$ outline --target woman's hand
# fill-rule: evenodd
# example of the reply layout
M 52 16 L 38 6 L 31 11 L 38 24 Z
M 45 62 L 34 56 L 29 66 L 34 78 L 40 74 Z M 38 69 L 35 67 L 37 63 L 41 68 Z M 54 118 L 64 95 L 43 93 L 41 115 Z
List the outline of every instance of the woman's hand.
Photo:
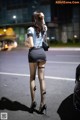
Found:
M 25 42 L 25 46 L 29 48 L 30 48 L 29 42 L 26 40 Z
M 47 27 L 44 23 L 43 27 L 43 31 L 46 32 L 47 31 Z
M 29 36 L 25 42 L 25 47 L 26 45 L 29 49 L 30 48 L 34 46 L 33 41 L 33 37 L 30 36 L 30 38 Z

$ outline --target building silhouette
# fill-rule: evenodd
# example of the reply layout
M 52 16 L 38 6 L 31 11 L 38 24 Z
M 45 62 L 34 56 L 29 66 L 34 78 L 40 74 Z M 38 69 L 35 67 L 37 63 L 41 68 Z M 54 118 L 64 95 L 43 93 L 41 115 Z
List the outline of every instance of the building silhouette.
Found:
M 80 8 L 79 4 L 56 4 L 54 0 L 13 0 L 15 1 L 9 0 L 1 0 L 0 3 L 0 28 L 7 29 L 5 28 L 12 27 L 16 33 L 18 39 L 18 43 L 23 45 L 26 38 L 27 28 L 32 25 L 32 14 L 35 10 L 39 10 L 42 11 L 45 15 L 45 20 L 48 27 L 48 36 L 51 41 L 61 41 L 65 43 L 70 41 L 73 42 L 80 42 L 80 13 Z

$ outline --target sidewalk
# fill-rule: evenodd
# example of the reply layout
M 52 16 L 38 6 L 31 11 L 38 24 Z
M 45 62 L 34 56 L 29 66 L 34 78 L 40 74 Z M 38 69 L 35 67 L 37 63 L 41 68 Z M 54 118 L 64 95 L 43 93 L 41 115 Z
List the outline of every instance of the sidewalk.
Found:
M 70 51 L 80 51 L 80 47 L 58 47 L 54 48 L 50 47 L 49 50 L 58 50 L 65 51 L 63 50 Z

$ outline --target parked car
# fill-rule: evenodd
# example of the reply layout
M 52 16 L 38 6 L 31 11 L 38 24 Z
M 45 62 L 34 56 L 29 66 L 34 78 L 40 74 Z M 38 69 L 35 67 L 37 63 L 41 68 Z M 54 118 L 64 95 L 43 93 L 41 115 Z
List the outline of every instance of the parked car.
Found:
M 3 50 L 11 50 L 12 48 L 16 48 L 17 46 L 17 42 L 15 40 L 7 39 L 2 39 L 4 40 L 0 40 L 0 48 L 1 52 Z

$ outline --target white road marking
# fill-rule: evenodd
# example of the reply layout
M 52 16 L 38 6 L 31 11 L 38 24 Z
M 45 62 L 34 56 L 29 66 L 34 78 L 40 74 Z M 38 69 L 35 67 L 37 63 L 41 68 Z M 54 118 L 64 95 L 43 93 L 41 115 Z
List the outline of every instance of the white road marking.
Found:
M 59 64 L 57 63 L 62 64 L 80 64 L 80 62 L 66 62 L 60 61 L 62 62 L 58 61 L 47 61 L 47 63 L 52 63 Z
M 51 47 L 48 49 L 53 51 L 54 50 L 58 51 L 56 50 L 63 51 L 80 51 L 80 47 L 75 47 L 77 48 L 73 47 L 67 47 L 55 48 L 51 48 Z
M 13 73 L 1 72 L 0 71 L 0 75 L 7 75 L 16 76 L 29 77 L 30 75 L 29 74 L 25 74 Z M 45 78 L 49 79 L 62 80 L 75 81 L 75 79 L 71 78 L 58 77 L 50 76 L 45 76 Z M 36 77 L 38 77 L 37 74 Z

